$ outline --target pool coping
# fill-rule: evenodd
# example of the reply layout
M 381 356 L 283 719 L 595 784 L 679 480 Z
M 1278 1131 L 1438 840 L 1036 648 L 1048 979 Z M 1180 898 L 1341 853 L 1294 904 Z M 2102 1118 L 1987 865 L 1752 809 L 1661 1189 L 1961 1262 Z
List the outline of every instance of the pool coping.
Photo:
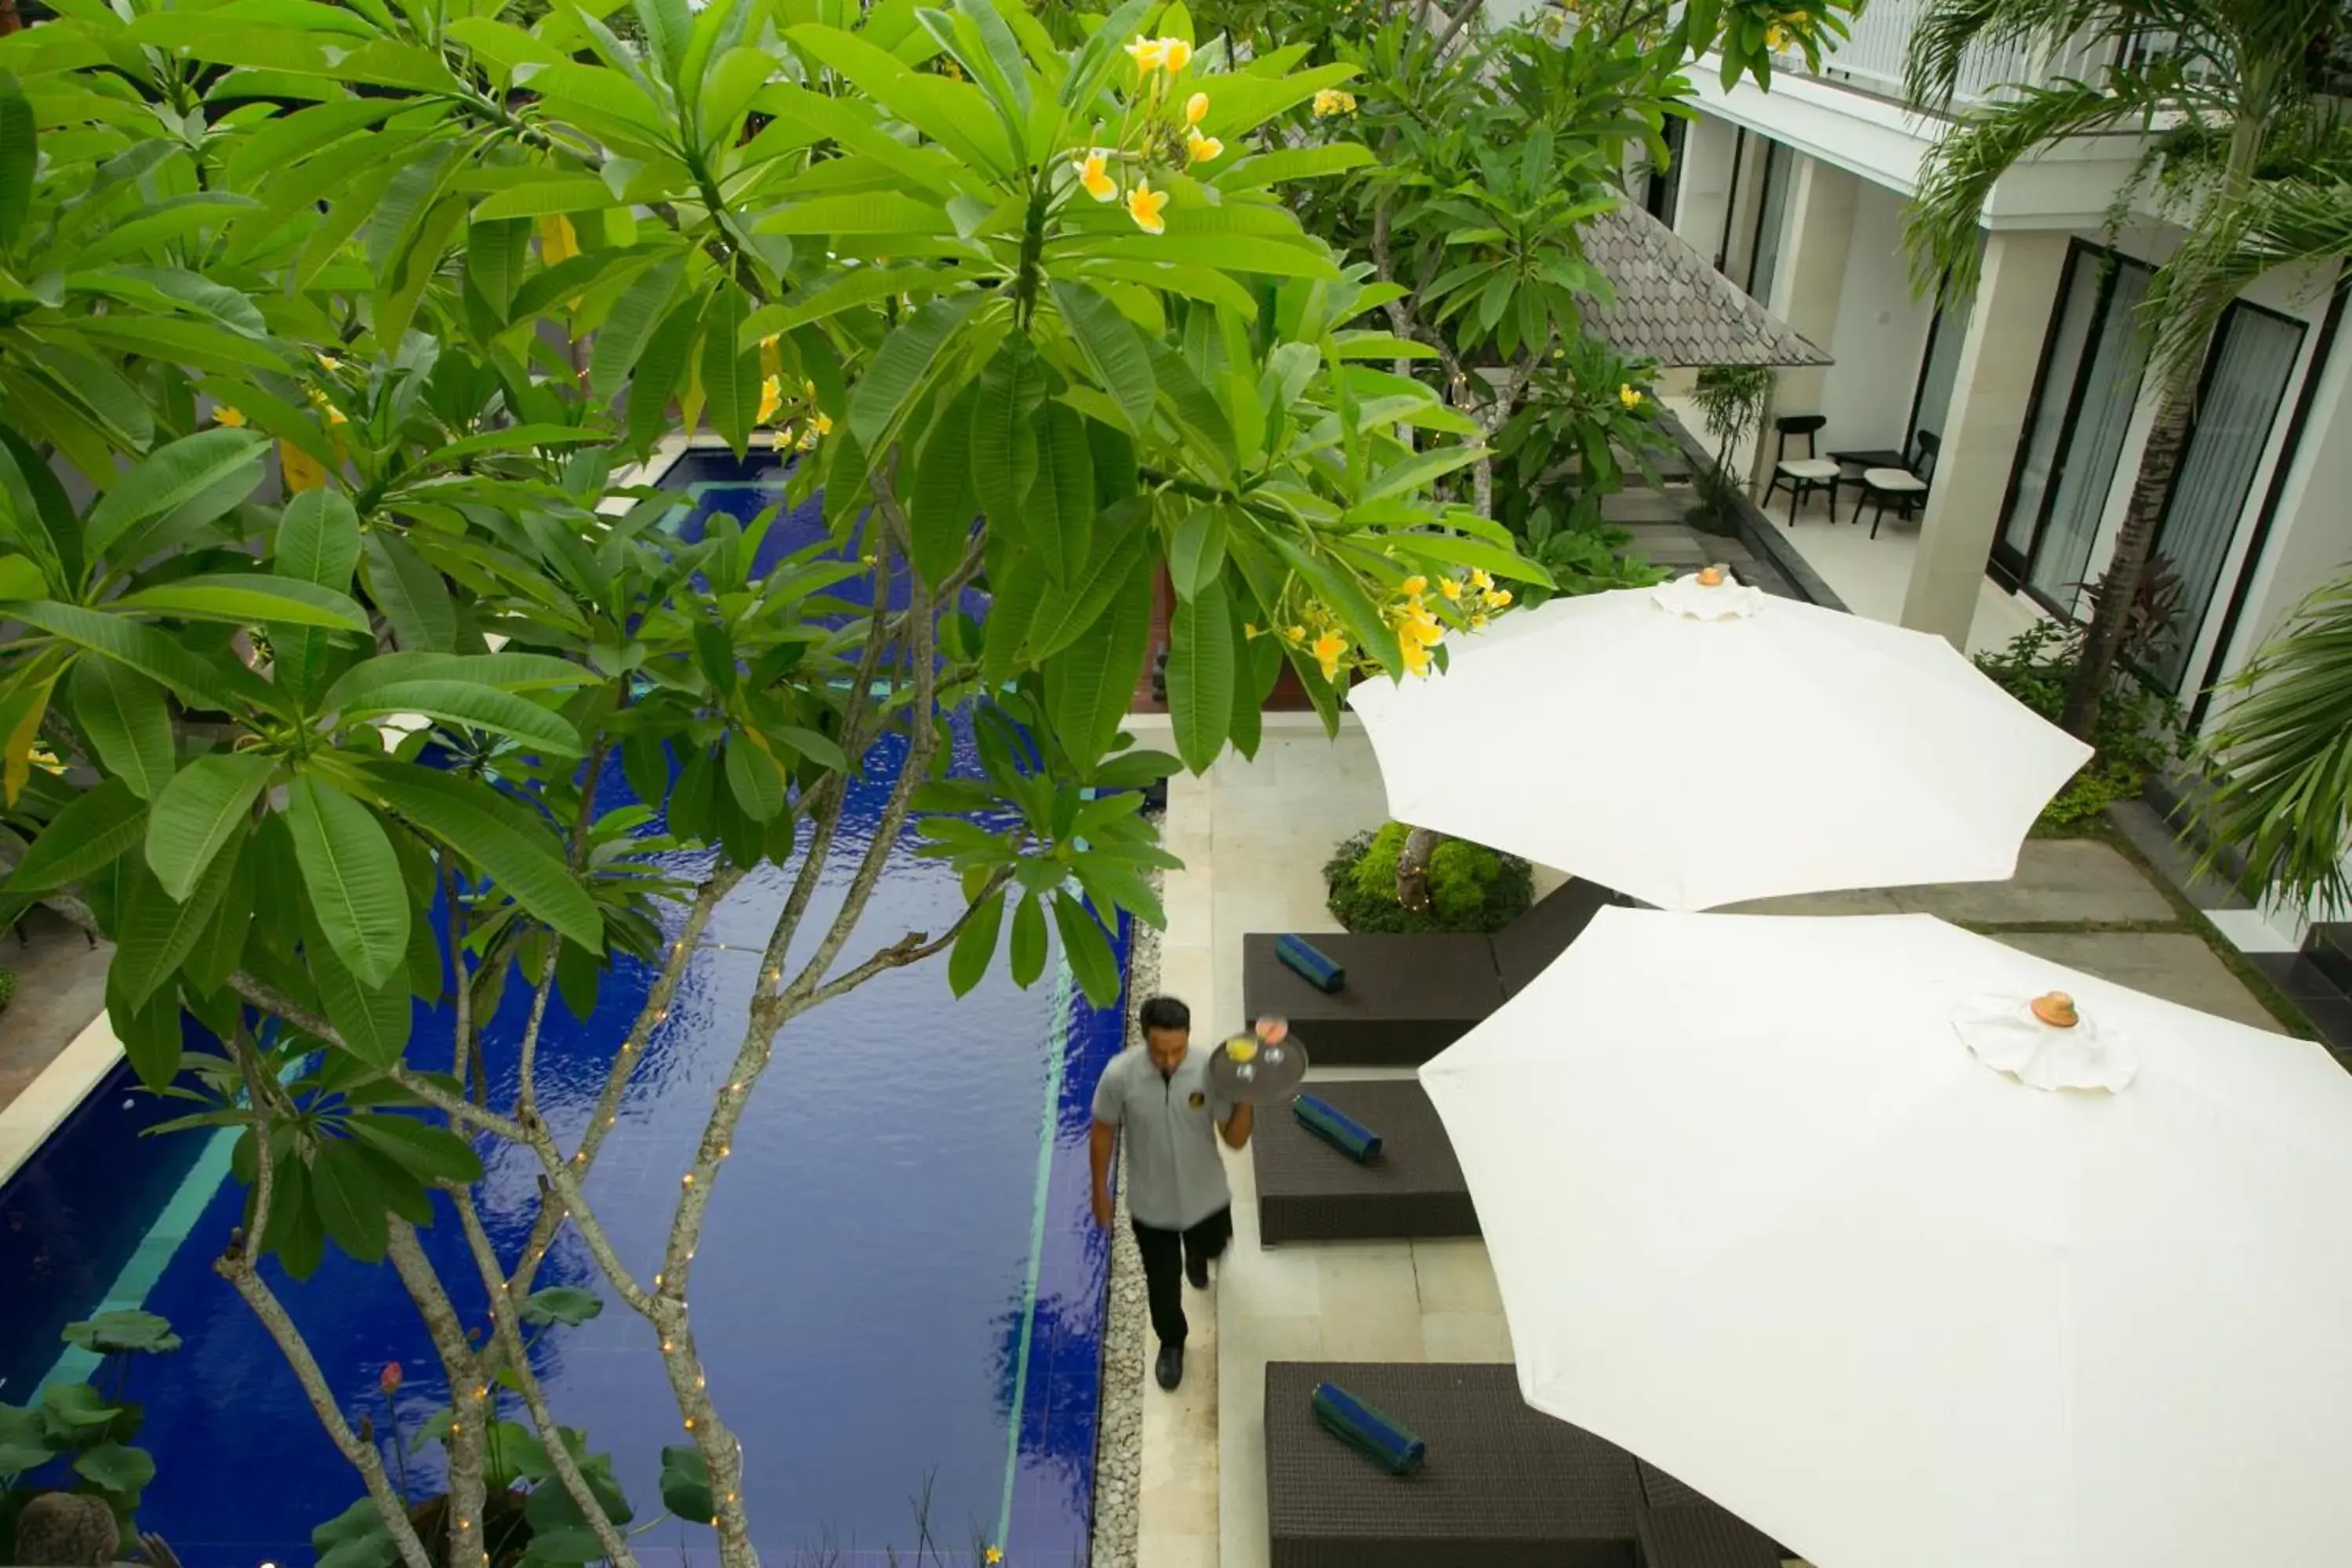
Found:
M 5 1186 L 65 1121 L 79 1110 L 121 1060 L 124 1053 L 103 1008 L 0 1113 L 0 1186 Z

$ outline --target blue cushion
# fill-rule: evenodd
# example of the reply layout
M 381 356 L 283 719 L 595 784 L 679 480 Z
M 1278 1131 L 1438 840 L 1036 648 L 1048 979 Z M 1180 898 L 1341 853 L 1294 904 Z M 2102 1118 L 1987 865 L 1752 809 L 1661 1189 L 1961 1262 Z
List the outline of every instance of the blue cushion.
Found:
M 1320 991 L 1328 994 L 1339 992 L 1344 984 L 1345 973 L 1343 967 L 1300 937 L 1291 934 L 1278 937 L 1275 947 L 1278 960 Z
M 1420 1437 L 1381 1412 L 1333 1384 L 1319 1383 L 1309 1396 L 1318 1423 L 1394 1476 L 1409 1476 L 1418 1470 L 1425 1460 L 1425 1445 Z
M 1379 1157 L 1382 1142 L 1381 1137 L 1321 1100 L 1310 1095 L 1299 1095 L 1293 1100 L 1294 1117 L 1304 1128 L 1360 1164 Z

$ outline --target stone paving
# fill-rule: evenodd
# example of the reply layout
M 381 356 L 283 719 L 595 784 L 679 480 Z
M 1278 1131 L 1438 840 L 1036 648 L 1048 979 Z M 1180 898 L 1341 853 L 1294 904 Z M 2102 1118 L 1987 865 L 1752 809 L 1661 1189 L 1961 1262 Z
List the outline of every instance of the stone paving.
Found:
M 1246 1154 L 1227 1159 L 1235 1196 L 1235 1241 L 1213 1284 L 1213 1309 L 1193 1293 L 1187 1380 L 1172 1397 L 1148 1384 L 1141 1345 L 1106 1365 L 1106 1383 L 1142 1389 L 1142 1488 L 1137 1512 L 1135 1568 L 1259 1568 L 1267 1561 L 1262 1415 L 1263 1368 L 1268 1360 L 1506 1361 L 1512 1352 L 1483 1244 L 1474 1241 L 1260 1247 Z M 1313 728 L 1272 720 L 1256 762 L 1228 759 L 1202 778 L 1171 780 L 1166 844 L 1187 866 L 1168 877 L 1161 984 L 1206 1020 L 1238 1023 L 1241 935 L 1250 931 L 1331 931 L 1318 871 L 1336 842 L 1383 819 L 1379 773 L 1361 732 L 1349 721 L 1335 742 Z M 2094 839 L 2029 841 L 2012 882 L 1822 896 L 1752 906 L 1759 911 L 1810 914 L 1930 911 L 2078 970 L 2260 1027 L 2281 1026 L 2172 901 L 2114 846 Z M 1142 743 L 1165 745 L 1165 735 L 1139 728 Z

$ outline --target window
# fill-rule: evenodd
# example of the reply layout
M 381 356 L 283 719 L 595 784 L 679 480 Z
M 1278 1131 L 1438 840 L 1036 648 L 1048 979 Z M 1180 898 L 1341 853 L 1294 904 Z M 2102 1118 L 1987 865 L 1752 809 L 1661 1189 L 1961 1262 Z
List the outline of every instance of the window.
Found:
M 1645 171 L 1643 198 L 1646 211 L 1671 228 L 1675 220 L 1689 121 L 1676 116 L 1667 116 L 1661 131 L 1668 154 L 1664 165 L 1653 163 Z
M 1793 170 L 1793 153 L 1787 145 L 1773 142 L 1762 166 L 1763 184 L 1758 205 L 1757 226 L 1751 248 L 1751 262 L 1744 287 L 1752 298 L 1769 307 L 1781 250 L 1790 185 Z
M 2210 609 L 2302 348 L 2305 327 L 2295 321 L 2240 302 L 2226 314 L 2205 370 L 2192 429 L 2158 531 L 2153 552 L 2177 574 L 2180 599 L 2168 635 L 2154 649 L 2148 675 L 2168 690 L 2179 692 L 2205 616 Z
M 1999 575 L 2013 584 L 2021 583 L 2054 613 L 2072 616 L 2077 583 L 2084 578 L 2138 399 L 2143 364 L 2136 337 L 2136 313 L 2153 277 L 2147 266 L 2097 247 L 2078 244 L 2068 262 L 2017 461 L 1993 562 Z
M 1938 309 L 1930 326 L 1928 341 L 1923 358 L 1904 450 L 1914 449 L 1918 433 L 1924 430 L 1943 437 L 1956 384 L 1958 364 L 1972 311 L 1973 297 L 1964 297 Z M 1986 245 L 1986 235 L 1979 229 L 1975 246 L 1980 268 Z

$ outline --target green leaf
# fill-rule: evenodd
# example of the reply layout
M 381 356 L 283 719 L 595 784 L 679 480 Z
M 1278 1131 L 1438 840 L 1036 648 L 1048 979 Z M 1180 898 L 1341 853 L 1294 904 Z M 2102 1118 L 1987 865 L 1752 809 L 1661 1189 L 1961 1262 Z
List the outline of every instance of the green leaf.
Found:
M 364 634 L 371 628 L 365 611 L 344 593 L 293 578 L 238 574 L 210 574 L 133 592 L 113 602 L 112 609 L 238 625 L 257 624 L 321 627 Z
M 528 267 L 529 249 L 533 226 L 528 217 L 483 221 L 478 218 L 469 226 L 466 242 L 466 269 L 467 278 L 501 321 L 505 320 Z
M 281 516 L 271 568 L 276 575 L 338 593 L 349 588 L 362 550 L 359 520 L 349 498 L 337 489 L 320 488 L 299 493 L 287 502 Z M 367 630 L 363 616 L 359 630 Z
M 389 1069 L 399 1063 L 414 1025 L 409 989 L 404 978 L 377 987 L 366 987 L 349 973 L 313 920 L 305 921 L 304 957 L 329 1020 L 334 1025 L 341 1047 L 356 1059 L 379 1071 Z
M 182 1348 L 183 1342 L 167 1319 L 150 1311 L 131 1310 L 102 1312 L 89 1320 L 68 1324 L 62 1336 L 68 1344 L 101 1354 L 121 1352 L 168 1353 Z
M 576 1287 L 557 1286 L 535 1290 L 522 1302 L 520 1314 L 525 1323 L 534 1325 L 559 1324 L 575 1328 L 600 1316 L 604 1309 L 603 1300 L 591 1291 Z
M 152 1480 L 156 1471 L 154 1459 L 143 1450 L 110 1441 L 81 1453 L 73 1462 L 74 1471 L 107 1493 L 126 1497 L 137 1494 Z
M 166 986 L 143 1005 L 134 1005 L 122 994 L 118 968 L 110 970 L 106 997 L 108 1021 L 142 1087 L 158 1091 L 171 1085 L 178 1073 L 184 1052 L 182 1016 L 175 987 Z
M 1152 615 L 1150 578 L 1140 573 L 1118 584 L 1096 630 L 1043 663 L 1047 708 L 1055 733 L 1069 754 L 1085 769 L 1108 752 L 1137 692 L 1150 647 Z
M 173 775 L 176 761 L 172 721 L 163 693 L 155 683 L 127 667 L 104 658 L 86 658 L 76 660 L 68 679 L 73 715 L 108 773 L 124 781 L 140 798 L 152 800 Z
M 710 303 L 705 321 L 701 363 L 701 385 L 712 426 L 740 455 L 746 449 L 761 402 L 761 362 L 757 350 L 739 348 L 740 329 L 749 309 L 742 292 L 730 284 L 724 284 Z
M 877 452 L 895 430 L 906 409 L 927 381 L 954 334 L 982 297 L 976 292 L 929 300 L 897 326 L 885 340 L 852 394 L 848 410 L 848 427 L 864 449 Z
M 155 798 L 146 828 L 146 859 L 165 892 L 175 900 L 185 900 L 210 867 L 222 846 L 249 819 L 253 805 L 276 770 L 275 760 L 257 752 L 227 752 L 200 757 L 177 773 Z
M 532 914 L 593 952 L 603 952 L 603 921 L 594 901 L 551 847 L 554 840 L 543 832 L 527 837 L 506 814 L 509 807 L 488 784 L 387 760 L 366 764 L 367 777 L 382 802 L 470 859 Z
M 14 237 L 23 233 L 29 210 L 37 161 L 36 125 L 32 105 L 13 78 L 0 75 L 0 236 Z
M 448 1129 L 402 1114 L 352 1115 L 344 1124 L 348 1132 L 392 1159 L 421 1181 L 467 1185 L 481 1180 L 483 1170 L 481 1160 L 471 1144 Z
M 440 723 L 504 734 L 554 757 L 577 757 L 584 751 L 576 728 L 562 717 L 525 699 L 486 685 L 454 679 L 422 679 L 394 682 L 378 687 L 344 709 L 345 719 L 404 713 L 419 713 Z
M 684 375 L 700 319 L 699 302 L 690 297 L 669 310 L 639 356 L 630 384 L 627 416 L 628 445 L 633 451 L 648 450 L 666 428 L 671 399 Z
M 944 207 L 892 192 L 816 195 L 786 204 L 761 218 L 756 226 L 758 232 L 798 236 L 946 236 L 954 234 L 954 226 Z
M 1055 577 L 1065 578 L 1089 557 L 1096 509 L 1092 454 L 1083 417 L 1066 405 L 1052 403 L 1045 407 L 1037 475 L 1030 492 L 1029 520 L 1033 537 Z
M 593 212 L 617 205 L 610 189 L 596 176 L 534 180 L 494 193 L 473 208 L 476 222 Z
M 976 908 L 951 946 L 948 974 L 953 994 L 959 997 L 969 994 L 984 978 L 997 947 L 1004 913 L 1005 892 L 999 889 Z
M 242 845 L 244 824 L 238 822 L 235 835 L 222 847 L 184 900 L 169 896 L 152 874 L 134 875 L 130 880 L 123 909 L 115 924 L 119 948 L 110 970 L 109 985 L 119 987 L 121 999 L 133 1010 L 142 1009 L 188 958 L 213 926 L 215 915 L 235 874 Z
M 288 788 L 286 816 L 307 890 L 326 939 L 358 982 L 369 988 L 382 987 L 401 973 L 408 944 L 412 910 L 396 856 L 383 826 L 367 807 L 308 773 L 298 773 Z
M 1552 576 L 1542 565 L 1502 546 L 1464 536 L 1415 531 L 1392 536 L 1400 553 L 1444 563 L 1483 569 L 1497 576 L 1546 586 L 1553 585 Z
M 1059 890 L 1053 895 L 1055 924 L 1061 936 L 1064 954 L 1088 1001 L 1099 1008 L 1117 1005 L 1120 987 L 1118 966 L 1106 933 L 1094 913 L 1078 899 Z
M 148 807 L 121 778 L 108 778 L 93 789 L 74 798 L 37 836 L 5 886 L 10 894 L 37 893 L 67 885 L 100 870 L 141 842 L 146 834 Z
M 559 424 L 541 422 L 515 426 L 485 432 L 454 441 L 431 452 L 425 460 L 436 466 L 455 463 L 478 456 L 533 451 L 542 448 L 595 444 L 607 438 L 599 431 Z
M 97 1389 L 87 1384 L 52 1383 L 41 1391 L 41 1409 L 58 1425 L 71 1429 L 86 1429 L 109 1424 L 121 1413 L 121 1407 L 109 1403 Z
M 705 1460 L 697 1447 L 665 1447 L 661 1452 L 660 1493 L 665 1507 L 676 1519 L 698 1522 L 712 1519 L 717 1512 Z
M 971 407 L 971 463 L 974 492 L 987 518 L 992 540 L 1026 541 L 1023 507 L 1038 461 L 1034 416 L 1045 395 L 1044 372 L 1025 338 L 1016 336 L 991 363 L 980 379 Z
M 1263 189 L 1297 180 L 1345 172 L 1379 162 L 1371 149 L 1360 143 L 1341 142 L 1261 153 L 1244 158 L 1211 183 L 1228 192 Z
M 95 558 L 138 524 L 167 512 L 248 468 L 251 486 L 257 487 L 263 476 L 262 458 L 268 441 L 258 433 L 243 429 L 217 427 L 181 438 L 153 451 L 120 477 L 89 513 L 85 525 L 85 549 Z
M 1098 384 L 1118 407 L 1129 434 L 1140 435 L 1149 430 L 1158 397 L 1149 353 L 1139 333 L 1105 296 L 1084 285 L 1055 280 L 1050 285 L 1052 295 L 1077 348 Z
M 971 427 L 977 388 L 968 386 L 940 415 L 920 452 L 906 498 L 913 564 L 925 582 L 935 586 L 952 572 L 964 554 L 979 510 L 972 485 Z
M 1194 510 L 1179 525 L 1171 542 L 1167 561 L 1171 584 L 1181 599 L 1194 600 L 1203 586 L 1221 578 L 1225 556 L 1226 526 L 1219 509 L 1204 506 Z
M 404 650 L 454 652 L 457 634 L 456 610 L 444 579 L 403 536 L 381 528 L 366 533 L 363 547 L 363 578 L 369 596 L 384 614 Z
M 1041 605 L 1027 631 L 1032 657 L 1043 660 L 1078 642 L 1097 623 L 1118 593 L 1139 580 L 1156 538 L 1148 527 L 1128 524 L 1114 531 L 1108 528 L 1096 542 L 1094 556 L 1072 576 L 1064 592 Z M 1123 522 L 1128 508 L 1115 508 L 1105 515 L 1105 522 Z
M 122 663 L 158 680 L 190 704 L 215 710 L 233 710 L 245 700 L 267 707 L 270 693 L 268 686 L 241 667 L 217 662 L 187 650 L 179 641 L 158 629 L 125 617 L 78 605 L 46 602 L 11 606 L 8 616 Z
M 785 778 L 780 766 L 769 752 L 740 732 L 729 733 L 724 743 L 725 771 L 730 792 L 746 815 L 757 822 L 770 822 L 783 809 L 785 802 Z
M 384 1255 L 388 1240 L 385 1200 L 381 1181 L 362 1153 L 345 1141 L 329 1141 L 320 1146 L 310 1166 L 310 1198 L 329 1237 L 350 1257 L 362 1263 L 379 1262 Z
M 1366 502 L 1410 494 L 1424 489 L 1439 478 L 1466 467 L 1485 454 L 1485 447 L 1465 445 L 1440 447 L 1412 454 L 1384 470 L 1368 487 L 1361 500 Z
M 1234 659 L 1228 598 L 1221 578 L 1201 585 L 1192 600 L 1179 602 L 1171 617 L 1167 683 L 1172 727 L 1179 754 L 1192 773 L 1202 773 L 1214 762 L 1228 737 L 1234 701 Z
M 654 265 L 632 283 L 616 302 L 595 336 L 590 368 L 590 395 L 595 405 L 605 405 L 617 395 L 668 311 L 684 273 L 684 258 L 675 257 Z
M 463 681 L 510 691 L 567 689 L 598 683 L 600 677 L 586 666 L 548 655 L 510 650 L 473 656 L 436 652 L 399 652 L 377 655 L 347 670 L 326 692 L 321 700 L 327 710 L 360 706 L 388 686 L 414 681 Z
M 38 600 L 46 597 L 48 590 L 47 579 L 40 566 L 24 555 L 0 556 L 0 602 Z
M 1036 895 L 1025 895 L 1014 910 L 1010 952 L 1010 973 L 1016 985 L 1025 989 L 1041 976 L 1049 951 L 1045 916 Z

